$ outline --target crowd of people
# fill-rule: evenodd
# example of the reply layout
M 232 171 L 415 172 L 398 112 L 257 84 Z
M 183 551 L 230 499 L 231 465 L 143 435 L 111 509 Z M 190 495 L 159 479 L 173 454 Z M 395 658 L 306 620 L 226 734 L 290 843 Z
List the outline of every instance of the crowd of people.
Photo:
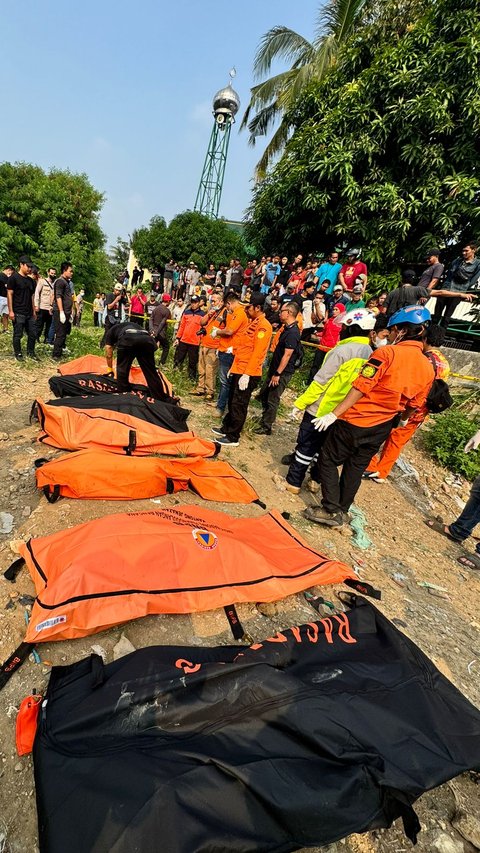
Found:
M 141 281 L 139 267 L 135 267 L 131 278 L 124 272 L 109 293 L 97 293 L 93 301 L 94 325 L 103 327 L 101 346 L 105 347 L 109 370 L 113 370 L 113 352 L 116 347 L 119 390 L 127 390 L 130 364 L 137 357 L 153 394 L 162 397 L 153 354 L 160 349 L 160 364 L 165 365 L 172 341 L 174 349 L 173 366 L 179 370 L 186 362 L 193 395 L 204 399 L 213 418 L 212 432 L 221 446 L 238 447 L 254 391 L 262 406 L 254 432 L 271 436 L 283 393 L 303 361 L 305 344 L 316 349 L 307 389 L 296 398 L 290 418 L 302 417 L 294 450 L 281 460 L 288 468 L 286 476 L 273 475 L 278 487 L 298 495 L 309 471 L 306 487 L 311 493 L 322 492 L 322 503 L 305 510 L 309 520 L 335 528 L 344 524 L 362 478 L 383 483 L 404 446 L 431 411 L 440 412 L 452 403 L 445 382 L 450 368 L 441 348 L 450 317 L 461 300 L 472 301 L 480 281 L 480 264 L 475 243 L 469 243 L 445 271 L 438 249 L 430 249 L 422 272 L 405 268 L 395 289 L 368 296 L 368 269 L 358 249 L 348 250 L 343 264 L 334 250 L 325 259 L 275 256 L 254 259 L 243 268 L 238 258 L 217 268 L 211 263 L 202 275 L 193 261 L 181 268 L 172 258 L 161 273 L 154 272 L 149 283 Z M 35 344 L 41 337 L 53 344 L 52 357 L 61 360 L 71 323 L 80 324 L 85 296 L 82 288 L 76 296 L 72 282 L 73 268 L 69 262 L 62 263 L 59 276 L 52 266 L 43 278 L 27 256 L 21 256 L 18 270 L 6 266 L 3 275 L 0 308 L 3 332 L 12 319 L 14 356 L 21 359 L 21 336 L 27 334 L 27 355 L 35 358 Z M 437 297 L 433 317 L 425 306 L 430 297 Z

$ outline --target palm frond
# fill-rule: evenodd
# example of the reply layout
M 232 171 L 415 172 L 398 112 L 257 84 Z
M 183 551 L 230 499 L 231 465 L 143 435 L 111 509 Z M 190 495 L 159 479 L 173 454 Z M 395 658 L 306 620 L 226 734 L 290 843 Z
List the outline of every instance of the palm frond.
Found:
M 265 136 L 279 115 L 282 111 L 278 103 L 276 101 L 264 107 L 256 113 L 253 119 L 249 122 L 248 128 L 250 133 L 249 142 L 250 146 L 254 146 L 258 136 Z
M 266 148 L 260 160 L 257 164 L 255 171 L 255 178 L 257 182 L 263 180 L 266 176 L 268 168 L 272 162 L 284 148 L 288 140 L 290 129 L 289 123 L 283 119 Z
M 282 59 L 293 65 L 300 53 L 305 57 L 309 55 L 313 56 L 314 49 L 312 44 L 302 36 L 289 28 L 281 26 L 275 26 L 263 35 L 254 59 L 253 72 L 254 76 L 257 80 L 269 73 L 274 59 Z
M 295 70 L 288 70 L 272 77 L 262 83 L 258 84 L 251 89 L 251 97 L 244 114 L 240 127 L 240 131 L 249 125 L 251 111 L 261 109 L 273 100 L 278 98 L 281 93 L 289 88 L 298 72 Z
M 314 46 L 318 47 L 326 36 L 334 36 L 337 44 L 343 43 L 352 33 L 356 22 L 359 18 L 365 4 L 366 0 L 329 0 L 329 2 L 319 10 L 315 32 Z

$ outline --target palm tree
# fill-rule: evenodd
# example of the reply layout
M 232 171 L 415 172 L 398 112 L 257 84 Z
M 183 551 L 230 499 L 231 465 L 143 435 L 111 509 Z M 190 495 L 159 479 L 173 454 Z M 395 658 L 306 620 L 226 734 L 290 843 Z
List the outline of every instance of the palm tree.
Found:
M 298 33 L 284 26 L 274 26 L 263 36 L 255 56 L 253 70 L 254 78 L 259 80 L 269 73 L 274 60 L 282 59 L 291 63 L 289 69 L 259 83 L 251 89 L 251 98 L 242 120 L 240 129 L 247 127 L 250 133 L 249 144 L 255 146 L 258 137 L 265 136 L 279 117 L 280 122 L 256 167 L 255 177 L 258 181 L 264 178 L 271 162 L 283 149 L 289 137 L 290 125 L 286 117 L 304 87 L 312 80 L 321 80 L 329 69 L 335 64 L 341 46 L 355 30 L 366 0 L 329 0 L 328 4 L 319 11 L 314 40 L 310 42 Z

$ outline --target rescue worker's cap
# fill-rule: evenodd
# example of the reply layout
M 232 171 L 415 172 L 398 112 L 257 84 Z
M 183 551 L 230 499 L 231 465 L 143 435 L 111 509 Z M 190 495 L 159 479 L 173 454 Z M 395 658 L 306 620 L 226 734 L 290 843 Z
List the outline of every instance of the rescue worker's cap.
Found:
M 387 324 L 387 329 L 403 323 L 422 324 L 429 323 L 431 319 L 431 313 L 427 308 L 417 305 L 411 305 L 396 312 L 390 317 Z
M 350 310 L 348 313 L 338 315 L 335 319 L 335 324 L 348 326 L 357 325 L 363 330 L 371 330 L 374 328 L 376 321 L 376 317 L 374 313 L 364 308 Z
M 162 302 L 168 303 L 171 301 L 171 297 L 170 294 L 166 293 L 165 292 L 162 296 Z
M 352 290 L 352 293 L 357 294 L 362 294 L 363 292 L 363 286 L 361 285 L 355 285 Z

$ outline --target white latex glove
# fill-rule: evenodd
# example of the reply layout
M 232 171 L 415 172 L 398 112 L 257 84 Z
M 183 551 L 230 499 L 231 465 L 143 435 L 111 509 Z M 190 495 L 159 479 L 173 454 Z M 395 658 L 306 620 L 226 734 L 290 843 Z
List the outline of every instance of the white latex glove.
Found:
M 250 376 L 246 374 L 242 374 L 244 375 L 241 375 L 238 383 L 238 387 L 240 391 L 244 391 L 248 388 Z
M 289 414 L 288 419 L 291 421 L 297 421 L 301 412 L 296 406 L 294 406 Z
M 480 445 L 480 430 L 478 430 L 467 442 L 464 448 L 464 452 L 467 453 L 473 450 L 477 450 Z
M 404 428 L 408 425 L 409 421 L 408 417 L 407 419 L 401 419 L 399 422 L 398 427 L 400 428 Z
M 314 419 L 313 419 L 312 423 L 315 429 L 321 432 L 327 429 L 337 420 L 337 416 L 332 412 L 327 414 Z
M 64 312 L 65 311 L 60 311 L 59 316 L 60 322 L 63 324 L 67 323 L 66 322 L 66 316 Z
M 217 337 L 218 333 L 219 330 L 215 327 L 213 327 L 210 333 L 211 337 L 214 339 Z

